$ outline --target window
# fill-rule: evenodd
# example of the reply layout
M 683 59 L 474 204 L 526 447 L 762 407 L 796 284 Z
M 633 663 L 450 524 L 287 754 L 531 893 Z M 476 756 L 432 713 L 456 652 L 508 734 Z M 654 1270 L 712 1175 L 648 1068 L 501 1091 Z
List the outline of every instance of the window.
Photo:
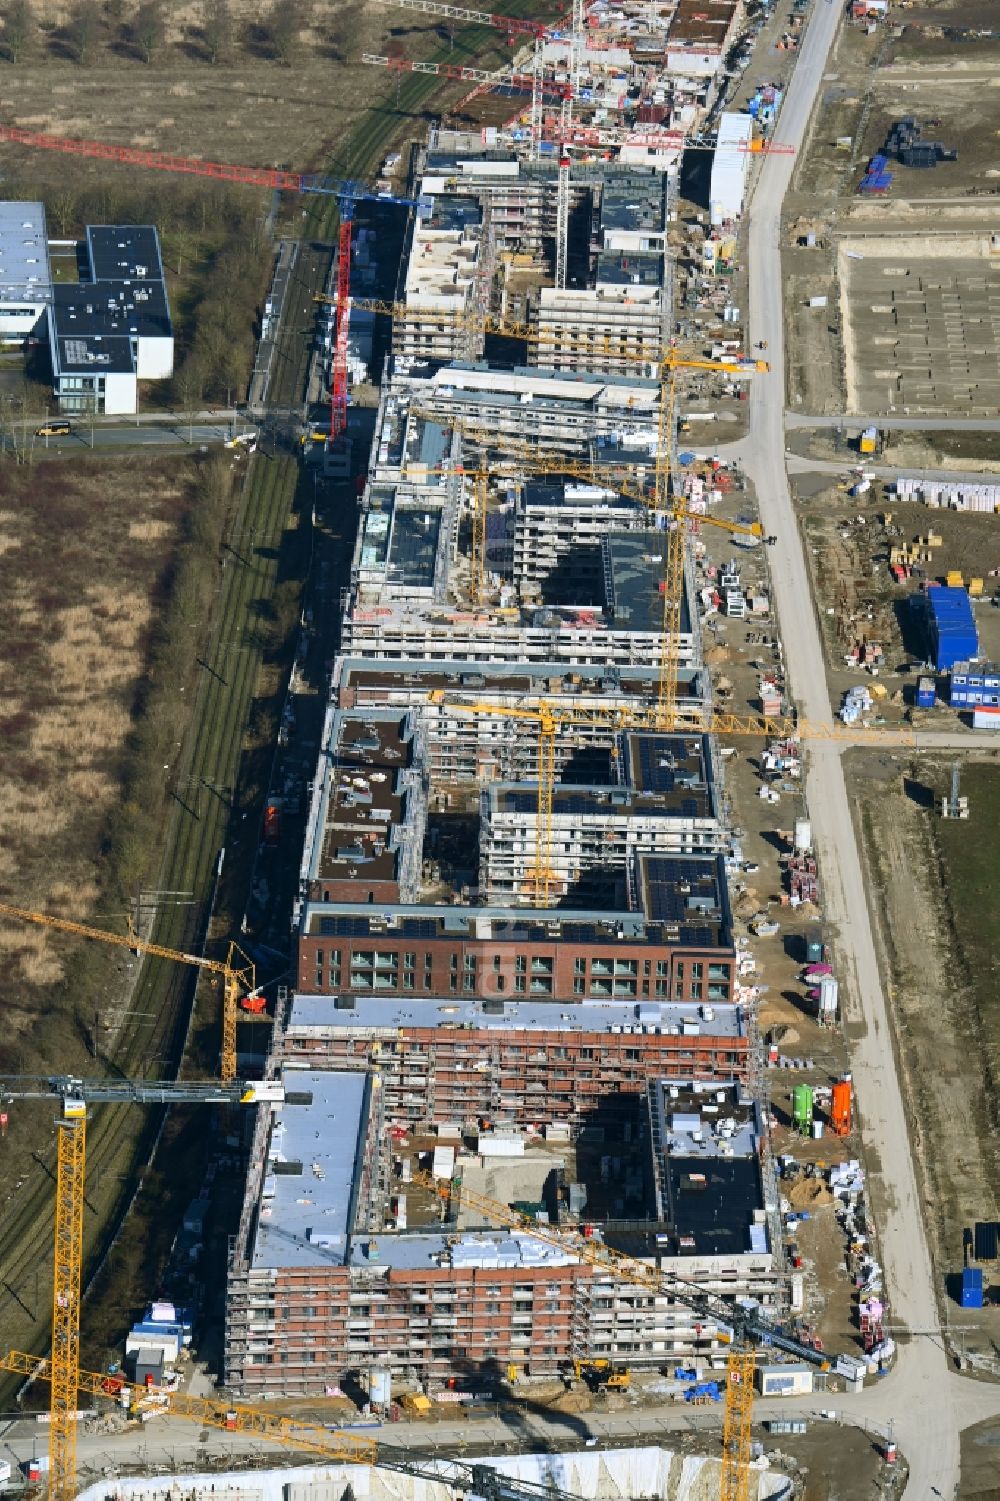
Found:
M 554 970 L 554 962 L 551 957 L 543 956 L 533 956 L 531 960 L 531 973 L 534 975 L 552 975 Z
M 416 954 L 412 951 L 406 951 L 403 956 L 404 968 L 408 970 L 414 970 L 416 963 Z
M 468 993 L 474 993 L 476 989 L 476 975 L 473 973 L 465 973 L 462 979 L 462 991 Z
M 493 955 L 492 963 L 494 971 L 498 971 L 501 969 L 502 961 L 502 957 L 498 953 Z
M 574 974 L 580 976 L 586 975 L 586 957 L 577 957 L 574 961 Z
M 691 967 L 692 978 L 697 979 L 703 979 L 703 963 L 700 961 L 693 961 Z
M 477 956 L 473 953 L 467 953 L 464 957 L 464 967 L 465 971 L 475 973 L 477 966 Z
M 518 974 L 525 974 L 527 970 L 527 961 L 526 956 L 522 954 L 515 955 L 515 972 Z
M 709 963 L 708 975 L 709 981 L 729 981 L 731 972 L 731 968 L 729 964 L 721 963 Z
M 458 954 L 453 952 L 450 956 L 449 965 L 452 972 L 456 972 L 458 969 Z
M 526 993 L 527 981 L 525 976 L 521 974 L 516 974 L 514 978 L 515 982 L 514 988 L 516 993 Z
M 497 993 L 501 993 L 505 990 L 506 982 L 506 978 L 502 975 L 497 975 L 495 979 L 495 986 Z

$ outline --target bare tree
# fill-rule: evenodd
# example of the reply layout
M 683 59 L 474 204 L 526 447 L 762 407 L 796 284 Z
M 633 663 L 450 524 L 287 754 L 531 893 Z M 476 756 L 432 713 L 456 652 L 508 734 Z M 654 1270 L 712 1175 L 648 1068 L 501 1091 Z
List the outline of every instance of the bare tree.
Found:
M 143 0 L 129 26 L 130 36 L 133 44 L 146 64 L 150 63 L 154 54 L 162 45 L 165 39 L 166 30 L 162 0 Z
M 75 0 L 66 29 L 66 38 L 77 62 L 84 65 L 91 61 L 101 35 L 102 19 L 98 0 Z
M 2 44 L 8 58 L 12 63 L 17 64 L 29 54 L 35 44 L 37 33 L 37 21 L 30 0 L 10 0 L 5 12 Z
M 300 33 L 307 21 L 306 9 L 301 0 L 276 0 L 263 22 L 270 46 L 278 60 L 285 65 L 290 65 L 297 47 Z
M 207 0 L 202 27 L 202 39 L 211 65 L 224 64 L 232 54 L 234 38 L 234 29 L 232 16 L 228 0 Z

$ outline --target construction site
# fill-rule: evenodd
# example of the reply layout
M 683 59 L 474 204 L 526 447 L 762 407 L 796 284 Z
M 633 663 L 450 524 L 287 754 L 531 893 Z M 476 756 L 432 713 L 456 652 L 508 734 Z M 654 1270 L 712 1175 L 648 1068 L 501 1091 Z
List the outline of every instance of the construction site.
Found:
M 49 1423 L 46 1461 L 21 1420 L 6 1444 L 26 1487 L 45 1481 L 51 1499 L 238 1491 L 487 1501 L 681 1501 L 959 1494 L 959 1433 L 994 1442 L 999 1227 L 990 1089 L 953 1111 L 969 1058 L 992 1080 L 998 1036 L 986 974 L 995 933 L 972 918 L 994 871 L 982 836 L 1000 806 L 989 735 L 1000 724 L 1000 560 L 988 555 L 1000 480 L 909 469 L 910 417 L 990 421 L 997 399 L 995 237 L 980 204 L 989 172 L 950 98 L 979 76 L 976 64 L 938 77 L 935 44 L 956 43 L 886 5 L 588 5 L 556 20 L 392 0 L 410 14 L 396 33 L 366 19 L 351 68 L 415 105 L 443 90 L 455 105 L 432 118 L 380 121 L 363 178 L 170 154 L 137 139 L 110 159 L 140 172 L 218 179 L 270 194 L 274 248 L 246 402 L 171 419 L 203 456 L 223 448 L 222 507 L 265 483 L 275 502 L 266 534 L 241 511 L 202 607 L 210 618 L 242 569 L 243 610 L 198 659 L 198 694 L 228 690 L 234 660 L 249 719 L 226 775 L 183 774 L 186 724 L 162 766 L 207 876 L 209 899 L 163 887 L 127 901 L 127 919 L 4 886 L 4 932 L 27 933 L 46 951 L 82 939 L 120 964 L 126 991 L 178 967 L 192 977 L 184 1010 L 148 1062 L 121 1064 L 98 1013 L 86 1059 L 0 1080 L 1 1131 L 11 1108 L 47 1101 L 60 1114 L 47 1170 L 54 1192 L 51 1328 L 45 1266 L 11 1251 L 10 1333 L 0 1355 L 17 1401 Z M 88 225 L 75 250 L 81 284 L 61 288 L 47 196 L 2 205 L 0 231 L 12 247 L 31 224 L 0 306 L 9 345 L 48 352 L 50 412 L 12 451 L 55 471 L 70 466 L 84 419 L 124 447 L 185 355 L 192 300 L 179 295 L 155 224 Z M 130 1209 L 100 1237 L 87 1233 L 88 1129 Z M 109 155 L 102 141 L 58 136 L 37 121 L 0 126 L 19 152 L 93 159 Z M 286 57 L 276 15 L 238 47 L 272 48 L 284 66 L 319 34 L 302 20 Z M 146 1123 L 116 1159 L 106 1148 L 110 1123 L 141 1113 Z M 781 270 L 762 296 L 761 246 L 774 216 Z M 130 1246 L 126 1319 L 105 1291 Z M 890 1141 L 881 1121 L 900 1105 L 906 1128 Z

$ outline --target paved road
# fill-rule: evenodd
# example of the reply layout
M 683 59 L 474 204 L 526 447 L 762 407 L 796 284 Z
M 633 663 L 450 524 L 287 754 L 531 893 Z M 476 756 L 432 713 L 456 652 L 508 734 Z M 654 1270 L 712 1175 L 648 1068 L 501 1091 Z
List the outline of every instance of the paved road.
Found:
M 36 454 L 57 453 L 70 456 L 95 450 L 130 450 L 150 448 L 173 448 L 222 443 L 231 435 L 229 424 L 216 422 L 207 424 L 191 423 L 174 419 L 170 423 L 140 424 L 123 422 L 119 425 L 95 425 L 92 433 L 89 425 L 78 425 L 72 434 L 64 437 L 35 438 L 32 445 Z M 12 446 L 8 437 L 6 447 Z
M 826 911 L 837 932 L 840 972 L 847 978 L 847 1019 L 856 1034 L 852 1064 L 874 1189 L 883 1209 L 882 1251 L 894 1321 L 912 1329 L 935 1330 L 939 1327 L 937 1299 L 886 1006 L 838 742 L 810 742 L 806 789 L 824 882 Z M 749 213 L 750 342 L 767 340 L 772 372 L 751 382 L 750 435 L 742 450 L 744 466 L 755 484 L 765 530 L 778 538 L 769 558 L 791 689 L 806 718 L 823 725 L 831 720 L 823 651 L 784 464 L 785 401 L 780 216 L 795 157 L 770 154 L 762 162 Z M 934 1493 L 950 1499 L 960 1478 L 960 1429 L 971 1420 L 966 1402 L 982 1400 L 974 1385 L 951 1374 L 940 1343 L 921 1339 L 902 1347 L 896 1372 L 868 1398 L 890 1416 L 910 1464 L 909 1494 L 924 1501 Z M 815 5 L 776 132 L 781 140 L 801 147 L 842 10 L 828 0 Z M 991 1389 L 987 1404 L 1000 1411 L 1000 1392 Z
M 894 413 L 878 414 L 879 424 L 882 428 L 933 431 L 1000 431 L 1000 419 L 984 417 L 980 418 L 934 417 L 900 415 Z M 859 430 L 877 414 L 829 415 L 813 415 L 787 410 L 784 421 L 787 428 L 835 428 L 842 427 Z M 773 361 L 773 347 L 768 339 L 768 352 Z

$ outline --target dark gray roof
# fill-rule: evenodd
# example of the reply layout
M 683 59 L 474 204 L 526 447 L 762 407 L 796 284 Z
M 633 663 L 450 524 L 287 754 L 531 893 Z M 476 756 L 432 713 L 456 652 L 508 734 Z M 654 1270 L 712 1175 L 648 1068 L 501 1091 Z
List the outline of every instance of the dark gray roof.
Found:
M 638 633 L 658 633 L 662 631 L 664 603 L 662 590 L 668 537 L 665 531 L 610 532 L 603 540 L 606 598 L 614 629 Z M 685 633 L 691 629 L 686 589 L 681 602 L 680 630 Z
M 153 226 L 96 225 L 87 227 L 87 246 L 92 278 L 96 280 L 137 280 L 162 279 L 163 272 L 157 229 Z
M 171 337 L 172 330 L 164 283 L 157 279 L 127 281 L 106 281 L 68 284 L 58 283 L 53 286 L 53 307 L 58 337 L 88 338 L 94 336 L 109 338 L 114 336 Z
M 629 286 L 661 287 L 663 281 L 664 269 L 664 258 L 656 252 L 615 251 L 604 251 L 597 258 L 596 283 Z

